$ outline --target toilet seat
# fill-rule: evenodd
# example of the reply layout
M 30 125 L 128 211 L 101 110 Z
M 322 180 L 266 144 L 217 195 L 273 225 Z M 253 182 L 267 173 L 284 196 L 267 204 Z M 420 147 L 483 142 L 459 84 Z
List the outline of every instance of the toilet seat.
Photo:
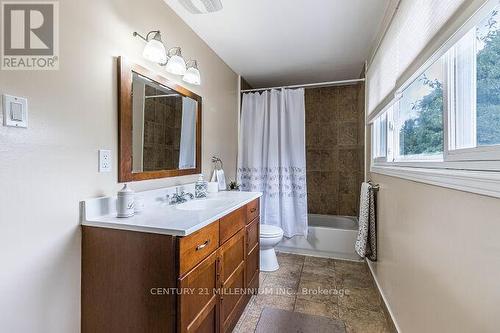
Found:
M 262 224 L 260 227 L 260 237 L 263 238 L 269 238 L 282 237 L 283 235 L 283 231 L 280 227 L 269 225 Z

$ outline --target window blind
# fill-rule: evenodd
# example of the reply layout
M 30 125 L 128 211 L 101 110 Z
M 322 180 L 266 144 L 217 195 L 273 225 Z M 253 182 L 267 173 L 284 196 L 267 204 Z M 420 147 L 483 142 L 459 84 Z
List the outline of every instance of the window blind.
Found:
M 401 0 L 392 20 L 366 72 L 367 100 L 367 110 L 369 120 L 371 120 L 393 100 L 397 90 L 419 70 L 432 55 L 438 51 L 442 46 L 467 20 L 474 12 L 484 4 L 487 0 Z

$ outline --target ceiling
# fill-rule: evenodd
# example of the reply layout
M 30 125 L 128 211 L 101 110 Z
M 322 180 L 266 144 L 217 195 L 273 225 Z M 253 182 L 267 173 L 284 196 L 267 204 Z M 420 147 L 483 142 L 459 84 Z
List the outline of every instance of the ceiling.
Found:
M 390 0 L 223 0 L 223 10 L 215 13 L 196 15 L 190 13 L 176 0 L 164 0 L 237 74 L 241 75 L 254 87 L 265 87 L 359 78 L 364 62 L 367 58 L 379 32 L 385 12 Z M 200 71 L 204 66 L 200 63 Z

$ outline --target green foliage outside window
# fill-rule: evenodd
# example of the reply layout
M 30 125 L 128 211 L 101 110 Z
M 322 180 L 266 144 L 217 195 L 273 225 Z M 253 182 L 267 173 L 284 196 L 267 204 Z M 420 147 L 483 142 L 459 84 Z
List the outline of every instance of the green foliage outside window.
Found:
M 477 145 L 487 145 L 500 144 L 500 31 L 497 27 L 497 11 L 494 11 L 486 22 L 487 32 L 483 35 L 477 34 L 478 41 L 484 45 L 477 54 Z M 400 132 L 400 155 L 432 154 L 443 152 L 443 93 L 442 84 L 436 80 L 429 80 L 424 74 L 419 81 L 431 88 L 430 92 L 412 105 L 412 112 L 418 116 L 405 120 Z

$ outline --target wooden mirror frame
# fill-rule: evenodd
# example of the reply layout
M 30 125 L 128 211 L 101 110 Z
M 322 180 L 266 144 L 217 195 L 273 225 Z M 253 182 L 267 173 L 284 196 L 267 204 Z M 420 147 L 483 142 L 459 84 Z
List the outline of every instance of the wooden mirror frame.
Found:
M 202 98 L 198 95 L 183 87 L 139 65 L 129 62 L 125 57 L 118 57 L 118 108 L 119 138 L 119 155 L 118 182 L 138 181 L 151 179 L 155 179 L 180 176 L 201 173 L 201 152 L 202 140 L 201 136 L 202 116 Z M 196 134 L 196 167 L 188 169 L 160 170 L 136 172 L 132 172 L 132 107 L 132 90 L 133 72 L 148 78 L 175 91 L 184 97 L 188 97 L 197 101 Z

